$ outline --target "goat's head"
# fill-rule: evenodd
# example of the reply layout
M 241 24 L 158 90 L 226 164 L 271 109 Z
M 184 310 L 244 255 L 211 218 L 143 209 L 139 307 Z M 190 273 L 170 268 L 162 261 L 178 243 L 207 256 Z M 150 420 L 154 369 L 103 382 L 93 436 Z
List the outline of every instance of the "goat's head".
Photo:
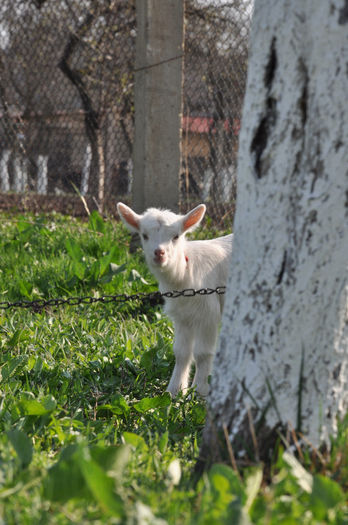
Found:
M 177 266 L 185 256 L 184 250 L 185 236 L 186 233 L 195 229 L 201 221 L 204 215 L 206 208 L 204 204 L 201 204 L 183 216 L 169 211 L 153 208 L 148 209 L 141 215 L 136 214 L 132 209 L 122 203 L 118 203 L 117 206 L 120 217 L 129 230 L 133 232 L 137 232 L 140 236 L 142 245 L 148 265 L 154 271 L 158 270 L 169 271 Z

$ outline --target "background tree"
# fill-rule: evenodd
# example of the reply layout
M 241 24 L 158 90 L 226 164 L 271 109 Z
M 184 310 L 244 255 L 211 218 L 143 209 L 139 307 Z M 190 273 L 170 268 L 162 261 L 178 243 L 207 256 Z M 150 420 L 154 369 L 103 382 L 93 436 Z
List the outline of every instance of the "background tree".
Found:
M 128 71 L 122 74 L 119 57 L 122 45 L 126 45 L 126 40 L 131 40 L 130 47 L 134 48 L 131 31 L 135 26 L 135 13 L 134 2 L 114 1 L 107 0 L 101 1 L 91 0 L 84 12 L 82 20 L 78 20 L 81 13 L 81 6 L 66 0 L 70 10 L 74 15 L 75 27 L 71 30 L 59 63 L 60 69 L 77 89 L 85 115 L 85 121 L 86 133 L 90 143 L 92 156 L 90 193 L 96 196 L 100 207 L 104 200 L 106 171 L 105 160 L 105 146 L 103 129 L 107 126 L 108 115 L 112 112 L 112 108 L 117 108 L 113 115 L 120 123 L 126 139 L 126 143 L 129 148 L 130 139 L 125 121 L 125 108 L 130 117 L 131 113 L 130 93 L 126 89 L 133 76 L 133 63 L 129 63 Z
M 339 0 L 318 3 L 314 0 L 283 2 L 260 0 L 255 4 L 247 86 L 240 143 L 237 204 L 234 245 L 222 329 L 215 362 L 209 406 L 210 417 L 205 430 L 202 458 L 212 460 L 217 453 L 216 433 L 226 432 L 238 458 L 255 453 L 267 457 L 278 431 L 297 429 L 317 446 L 337 430 L 337 418 L 345 415 L 348 405 L 348 109 L 346 101 L 348 85 L 346 66 L 348 17 L 347 5 Z M 252 439 L 255 430 L 258 444 Z
M 111 155 L 120 161 L 129 159 L 132 128 L 133 62 L 134 58 L 135 18 L 134 2 L 104 0 L 100 1 L 52 0 L 48 2 L 12 2 L 6 0 L 1 7 L 2 21 L 0 32 L 2 36 L 1 65 L 2 106 L 8 106 L 10 114 L 21 119 L 23 136 L 22 145 L 27 156 L 33 161 L 37 154 L 43 153 L 49 156 L 49 172 L 54 179 L 64 177 L 79 185 L 81 160 L 88 144 L 91 150 L 91 165 L 89 181 L 89 192 L 100 200 L 103 192 L 105 172 L 112 173 Z M 109 147 L 118 140 L 118 154 Z M 83 132 L 80 123 L 84 116 L 85 122 L 85 136 L 81 136 Z M 67 189 L 72 191 L 72 185 L 68 184 Z

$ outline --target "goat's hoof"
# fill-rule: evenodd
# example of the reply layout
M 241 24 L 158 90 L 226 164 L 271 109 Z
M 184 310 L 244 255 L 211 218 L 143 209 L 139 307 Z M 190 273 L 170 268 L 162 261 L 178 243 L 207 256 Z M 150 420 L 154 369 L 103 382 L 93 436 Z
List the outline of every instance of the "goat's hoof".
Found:
M 193 394 L 198 397 L 205 401 L 209 395 L 210 389 L 209 384 L 207 389 L 207 387 L 201 388 L 196 387 L 198 386 L 193 386 Z

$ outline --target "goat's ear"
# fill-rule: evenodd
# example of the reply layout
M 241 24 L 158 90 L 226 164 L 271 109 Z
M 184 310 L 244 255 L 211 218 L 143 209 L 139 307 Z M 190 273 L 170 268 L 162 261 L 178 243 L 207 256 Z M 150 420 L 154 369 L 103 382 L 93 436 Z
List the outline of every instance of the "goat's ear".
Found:
M 201 204 L 186 214 L 183 219 L 183 232 L 191 231 L 193 230 L 198 226 L 202 219 L 204 215 L 206 210 L 206 206 L 203 204 Z
M 140 219 L 141 217 L 134 212 L 131 208 L 120 202 L 118 203 L 117 204 L 117 209 L 121 219 L 123 221 L 127 228 L 133 232 L 139 232 L 140 223 Z

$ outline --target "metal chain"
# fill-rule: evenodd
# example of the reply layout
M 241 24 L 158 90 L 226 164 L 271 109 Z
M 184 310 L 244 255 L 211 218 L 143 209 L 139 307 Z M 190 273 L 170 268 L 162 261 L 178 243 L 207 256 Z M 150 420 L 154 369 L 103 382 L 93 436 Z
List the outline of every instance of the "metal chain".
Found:
M 64 305 L 77 306 L 83 304 L 92 304 L 101 302 L 105 304 L 110 303 L 122 303 L 139 300 L 143 302 L 147 301 L 152 305 L 158 304 L 165 298 L 192 297 L 198 295 L 202 296 L 214 294 L 215 293 L 219 295 L 225 294 L 226 286 L 220 286 L 214 289 L 212 288 L 204 288 L 196 290 L 192 288 L 184 289 L 179 291 L 173 290 L 174 291 L 161 292 L 157 291 L 148 293 L 140 292 L 130 295 L 126 294 L 108 295 L 103 295 L 99 297 L 88 296 L 50 299 L 38 299 L 31 301 L 26 300 L 13 302 L 6 301 L 0 302 L 0 310 L 7 310 L 13 308 L 20 308 L 31 309 L 36 312 L 40 312 L 47 307 L 56 307 Z

